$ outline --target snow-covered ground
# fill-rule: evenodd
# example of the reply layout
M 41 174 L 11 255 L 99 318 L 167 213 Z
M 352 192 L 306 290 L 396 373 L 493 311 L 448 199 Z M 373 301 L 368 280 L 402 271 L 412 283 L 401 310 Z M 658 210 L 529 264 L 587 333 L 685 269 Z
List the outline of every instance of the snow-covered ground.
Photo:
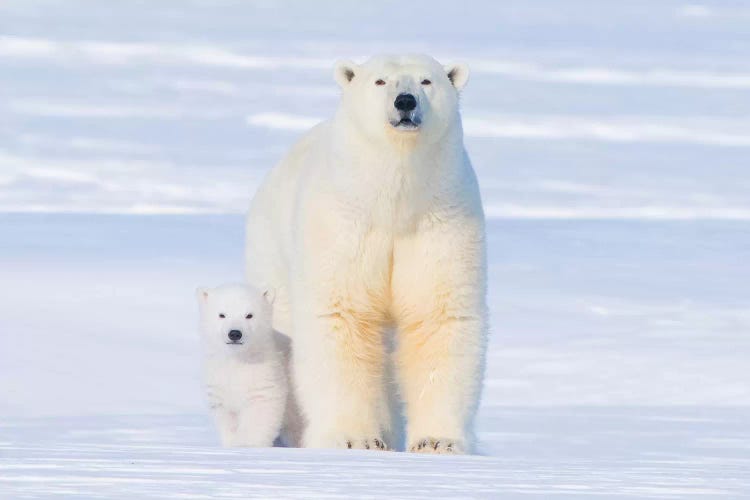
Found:
M 377 497 L 616 496 L 677 498 L 750 495 L 750 220 L 750 7 L 746 2 L 614 1 L 395 2 L 187 1 L 134 2 L 6 0 L 0 4 L 0 207 L 0 332 L 0 498 L 81 497 L 300 497 L 350 495 Z M 400 453 L 219 449 L 205 413 L 198 374 L 194 287 L 241 278 L 242 213 L 261 177 L 304 129 L 332 112 L 338 95 L 330 70 L 335 58 L 359 58 L 382 51 L 425 51 L 445 60 L 467 60 L 474 72 L 462 100 L 468 146 L 479 176 L 489 220 L 491 336 L 484 396 L 477 423 L 482 457 L 420 457 Z
M 496 447 L 490 456 L 453 457 L 367 451 L 325 451 L 277 448 L 257 450 L 216 448 L 205 417 L 175 416 L 84 417 L 19 420 L 0 425 L 0 492 L 3 498 L 81 497 L 130 499 L 155 498 L 403 498 L 578 498 L 596 496 L 607 498 L 654 498 L 745 497 L 750 486 L 747 451 L 750 435 L 746 424 L 750 410 L 727 412 L 715 409 L 635 408 L 550 408 L 546 409 L 510 408 L 485 413 L 485 422 L 499 430 L 483 434 Z

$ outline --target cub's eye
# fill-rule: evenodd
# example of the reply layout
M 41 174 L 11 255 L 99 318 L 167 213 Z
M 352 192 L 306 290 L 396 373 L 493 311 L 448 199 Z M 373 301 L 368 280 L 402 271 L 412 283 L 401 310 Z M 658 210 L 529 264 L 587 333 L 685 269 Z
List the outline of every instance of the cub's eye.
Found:
M 219 314 L 219 318 L 225 319 L 224 318 L 226 317 L 225 314 L 221 313 Z
M 379 79 L 375 81 L 375 83 L 378 87 L 379 86 L 385 85 L 385 81 L 383 79 Z
M 253 316 L 253 314 L 247 314 L 246 317 L 246 319 L 251 319 Z
M 422 86 L 423 85 L 430 85 L 432 83 L 431 80 L 427 79 L 425 79 L 421 81 Z

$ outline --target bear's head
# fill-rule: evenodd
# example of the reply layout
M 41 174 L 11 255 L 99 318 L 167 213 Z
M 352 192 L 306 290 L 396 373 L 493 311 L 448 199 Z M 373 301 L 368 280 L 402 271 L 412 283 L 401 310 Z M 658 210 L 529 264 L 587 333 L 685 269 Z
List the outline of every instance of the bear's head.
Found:
M 235 355 L 242 355 L 256 348 L 265 347 L 272 336 L 272 309 L 273 293 L 270 289 L 262 291 L 250 286 L 240 285 L 223 285 L 215 288 L 199 288 L 196 292 L 200 310 L 201 332 L 204 346 L 212 352 L 218 352 Z
M 467 66 L 462 64 L 442 65 L 429 56 L 414 55 L 410 56 L 377 56 L 360 65 L 347 61 L 341 61 L 336 64 L 334 74 L 336 80 L 342 89 L 342 105 L 339 111 L 346 116 L 349 125 L 354 126 L 370 140 L 415 139 L 430 142 L 441 140 L 449 130 L 460 130 L 459 101 L 459 92 L 467 83 L 469 72 Z

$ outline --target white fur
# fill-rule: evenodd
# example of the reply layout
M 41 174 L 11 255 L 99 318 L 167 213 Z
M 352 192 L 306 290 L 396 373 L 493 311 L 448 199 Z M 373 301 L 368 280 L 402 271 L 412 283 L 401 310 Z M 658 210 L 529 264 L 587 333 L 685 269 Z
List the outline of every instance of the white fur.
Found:
M 283 422 L 288 390 L 283 351 L 277 345 L 272 328 L 272 307 L 273 293 L 269 291 L 263 292 L 249 286 L 235 285 L 226 285 L 215 288 L 199 288 L 196 294 L 200 305 L 201 335 L 204 351 L 204 371 L 208 398 L 222 442 L 224 446 L 264 447 L 271 446 L 279 435 Z M 228 333 L 234 330 L 240 331 L 242 336 L 237 343 L 229 344 Z
M 469 77 L 464 65 L 444 66 L 427 56 L 381 57 L 360 65 L 349 62 L 338 63 L 333 75 L 342 89 L 341 104 L 333 119 L 315 126 L 270 173 L 255 196 L 247 220 L 247 278 L 252 282 L 266 282 L 277 288 L 273 328 L 292 336 L 296 394 L 307 422 L 302 444 L 311 447 L 372 447 L 376 440 L 390 437 L 393 431 L 387 375 L 391 369 L 383 333 L 393 327 L 396 335 L 393 369 L 408 425 L 406 448 L 423 452 L 460 452 L 471 450 L 473 419 L 480 395 L 486 338 L 486 268 L 484 218 L 476 179 L 463 145 L 458 93 Z M 422 122 L 417 130 L 395 129 L 394 97 L 403 92 L 414 94 L 419 104 L 412 115 Z

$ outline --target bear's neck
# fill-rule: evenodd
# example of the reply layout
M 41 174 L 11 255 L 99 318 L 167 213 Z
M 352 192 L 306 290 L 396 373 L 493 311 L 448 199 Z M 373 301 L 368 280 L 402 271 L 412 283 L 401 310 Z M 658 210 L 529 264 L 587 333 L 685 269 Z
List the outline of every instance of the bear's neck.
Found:
M 343 170 L 332 177 L 334 185 L 328 186 L 336 191 L 339 199 L 347 202 L 357 213 L 370 214 L 372 225 L 395 229 L 400 232 L 414 227 L 425 214 L 433 210 L 433 205 L 459 184 L 465 155 L 460 122 L 437 141 L 426 143 L 417 136 L 405 135 L 380 143 L 370 141 L 352 128 L 335 132 L 332 137 L 343 137 L 347 139 L 331 145 L 332 153 L 336 158 L 332 165 Z

